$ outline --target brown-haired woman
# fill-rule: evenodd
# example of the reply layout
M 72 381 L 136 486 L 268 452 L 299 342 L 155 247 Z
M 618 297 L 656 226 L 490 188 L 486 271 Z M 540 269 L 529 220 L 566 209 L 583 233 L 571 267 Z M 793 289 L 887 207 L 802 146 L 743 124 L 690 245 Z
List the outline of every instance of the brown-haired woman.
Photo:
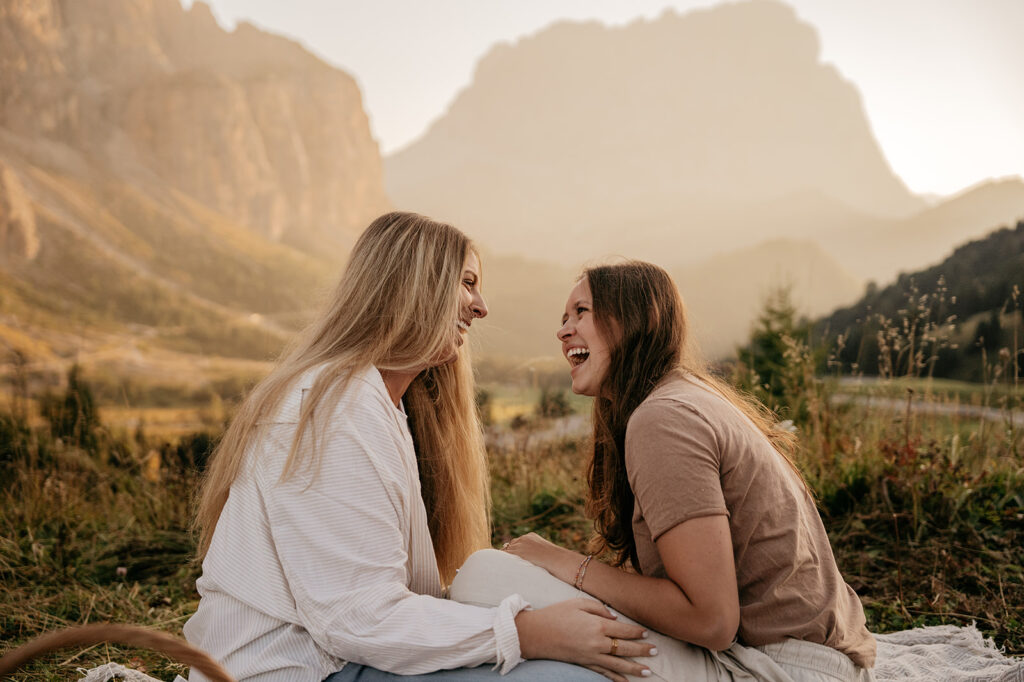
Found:
M 659 267 L 642 261 L 590 268 L 570 293 L 558 338 L 571 369 L 573 391 L 594 397 L 594 450 L 589 466 L 588 514 L 594 519 L 597 533 L 596 554 L 609 549 L 616 557 L 610 566 L 556 546 L 533 534 L 512 541 L 508 549 L 645 625 L 698 648 L 703 655 L 689 660 L 686 679 L 728 679 L 745 675 L 774 680 L 867 680 L 875 657 L 875 641 L 866 628 L 862 604 L 840 575 L 813 499 L 787 453 L 794 442 L 763 407 L 710 374 L 698 359 L 688 331 L 683 303 L 671 278 Z
M 443 600 L 443 589 L 469 554 L 489 544 L 487 476 L 465 336 L 474 320 L 486 316 L 479 257 L 469 240 L 456 228 L 415 214 L 395 212 L 380 217 L 360 236 L 329 304 L 243 403 L 213 457 L 202 488 L 198 516 L 203 574 L 197 583 L 201 598 L 197 612 L 183 629 L 188 640 L 213 654 L 239 680 L 335 681 L 392 679 L 398 674 L 468 681 L 499 676 L 486 662 L 517 679 L 588 679 L 597 676 L 587 669 L 549 661 L 530 661 L 517 667 L 522 658 L 559 659 L 641 675 L 644 667 L 627 658 L 607 656 L 600 646 L 605 633 L 628 640 L 639 639 L 643 628 L 616 622 L 605 609 L 580 599 L 533 611 L 515 594 L 490 609 Z M 631 641 L 631 655 L 643 655 L 649 647 Z

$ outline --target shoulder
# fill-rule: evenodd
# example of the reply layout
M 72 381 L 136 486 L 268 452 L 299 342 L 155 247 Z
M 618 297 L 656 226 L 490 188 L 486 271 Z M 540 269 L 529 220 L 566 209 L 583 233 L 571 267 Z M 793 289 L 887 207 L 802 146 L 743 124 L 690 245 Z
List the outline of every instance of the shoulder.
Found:
M 299 447 L 313 454 L 319 475 L 334 480 L 352 476 L 354 471 L 371 468 L 385 481 L 393 479 L 404 483 L 409 460 L 416 461 L 405 418 L 391 400 L 378 370 L 371 366 L 336 379 L 326 376 L 304 377 L 298 388 L 302 401 L 317 399 L 307 429 L 299 435 Z
M 707 389 L 682 378 L 671 377 L 658 386 L 632 414 L 627 424 L 625 443 L 625 454 L 627 467 L 639 466 L 641 462 L 658 461 L 683 455 L 689 457 L 698 456 L 709 461 L 717 461 L 720 457 L 722 439 L 715 414 L 714 396 Z
M 379 371 L 373 366 L 354 370 L 350 373 L 339 372 L 321 364 L 295 378 L 285 393 L 273 419 L 264 422 L 289 444 L 295 440 L 299 449 L 326 455 L 313 458 L 323 462 L 340 462 L 363 451 L 377 461 L 401 457 L 397 454 L 408 446 L 406 418 L 391 400 Z M 309 421 L 302 421 L 305 414 Z
M 304 372 L 295 378 L 281 399 L 272 422 L 283 423 L 297 423 L 307 402 L 319 394 L 318 406 L 321 402 L 331 408 L 322 415 L 314 415 L 315 420 L 324 417 L 333 420 L 346 414 L 350 417 L 357 415 L 370 420 L 377 419 L 388 421 L 394 408 L 380 374 L 374 366 L 353 370 L 351 374 L 331 377 L 333 373 L 327 365 L 319 365 Z
M 374 366 L 354 371 L 351 375 L 339 377 L 338 384 L 323 386 L 324 391 L 319 397 L 320 402 L 314 409 L 312 424 L 322 426 L 327 432 L 342 436 L 346 434 L 359 440 L 368 439 L 379 448 L 383 446 L 379 439 L 395 440 L 400 446 L 404 442 L 407 429 L 406 417 L 392 402 L 380 373 Z M 317 395 L 317 387 L 311 386 L 303 397 Z
M 652 429 L 662 428 L 668 425 L 674 425 L 680 428 L 710 427 L 708 414 L 717 408 L 716 399 L 721 400 L 708 389 L 680 376 L 673 376 L 662 381 L 642 403 L 634 410 L 627 423 L 627 439 L 631 436 L 639 436 Z
M 339 396 L 338 404 L 340 408 L 353 409 L 362 412 L 371 412 L 380 416 L 390 416 L 398 412 L 388 393 L 382 377 L 378 369 L 372 365 L 366 368 L 354 371 L 349 377 L 343 391 Z

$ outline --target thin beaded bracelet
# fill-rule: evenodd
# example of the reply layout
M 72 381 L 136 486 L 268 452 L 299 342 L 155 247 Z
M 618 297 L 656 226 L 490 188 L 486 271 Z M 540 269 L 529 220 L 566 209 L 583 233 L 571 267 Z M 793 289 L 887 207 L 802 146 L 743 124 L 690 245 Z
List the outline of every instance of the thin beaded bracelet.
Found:
M 583 592 L 582 584 L 589 564 L 593 557 L 593 555 L 587 555 L 581 563 L 578 569 L 574 583 L 575 588 Z

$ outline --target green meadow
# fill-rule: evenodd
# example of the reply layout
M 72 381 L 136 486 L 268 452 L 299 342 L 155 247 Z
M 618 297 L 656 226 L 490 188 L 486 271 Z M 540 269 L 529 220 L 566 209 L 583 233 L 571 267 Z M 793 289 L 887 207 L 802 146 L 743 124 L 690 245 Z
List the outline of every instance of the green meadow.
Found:
M 821 363 L 823 352 L 776 328 L 777 339 L 719 370 L 760 397 L 796 429 L 800 442 L 798 463 L 815 494 L 841 571 L 863 600 L 872 631 L 883 632 L 930 624 L 973 623 L 1009 652 L 1024 655 L 1024 426 L 1021 421 L 1024 393 L 1015 372 L 986 368 L 992 380 L 982 385 L 931 379 L 907 371 L 886 379 L 851 376 Z M 8 648 L 54 628 L 105 621 L 142 624 L 177 634 L 197 604 L 190 518 L 199 475 L 233 406 L 230 400 L 201 401 L 186 408 L 155 407 L 129 415 L 98 400 L 88 378 L 75 372 L 60 391 L 31 397 L 10 389 L 0 416 L 0 592 L 0 638 Z M 487 425 L 493 505 L 493 543 L 533 530 L 578 550 L 585 546 L 592 531 L 583 511 L 589 401 L 570 395 L 562 370 L 502 372 L 483 364 L 477 402 Z M 152 652 L 101 645 L 82 650 L 64 650 L 34 663 L 15 680 L 66 680 L 75 672 L 113 659 L 165 680 L 185 671 L 181 665 Z M 980 405 L 988 410 L 983 418 L 947 406 Z M 1021 357 L 1017 349 L 993 363 Z M 558 430 L 572 420 L 575 431 Z M 183 434 L 182 421 L 196 427 Z

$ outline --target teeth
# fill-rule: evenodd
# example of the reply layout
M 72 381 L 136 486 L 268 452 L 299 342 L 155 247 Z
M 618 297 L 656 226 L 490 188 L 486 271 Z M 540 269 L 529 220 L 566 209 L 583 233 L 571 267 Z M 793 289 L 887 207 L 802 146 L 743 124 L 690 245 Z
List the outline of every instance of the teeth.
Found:
M 470 326 L 466 323 L 460 320 L 458 321 L 457 322 L 457 326 L 462 330 L 468 332 L 470 328 Z
M 576 347 L 568 350 L 566 353 L 567 358 L 572 366 L 577 366 L 583 364 L 588 358 L 590 352 L 588 348 L 580 347 Z

